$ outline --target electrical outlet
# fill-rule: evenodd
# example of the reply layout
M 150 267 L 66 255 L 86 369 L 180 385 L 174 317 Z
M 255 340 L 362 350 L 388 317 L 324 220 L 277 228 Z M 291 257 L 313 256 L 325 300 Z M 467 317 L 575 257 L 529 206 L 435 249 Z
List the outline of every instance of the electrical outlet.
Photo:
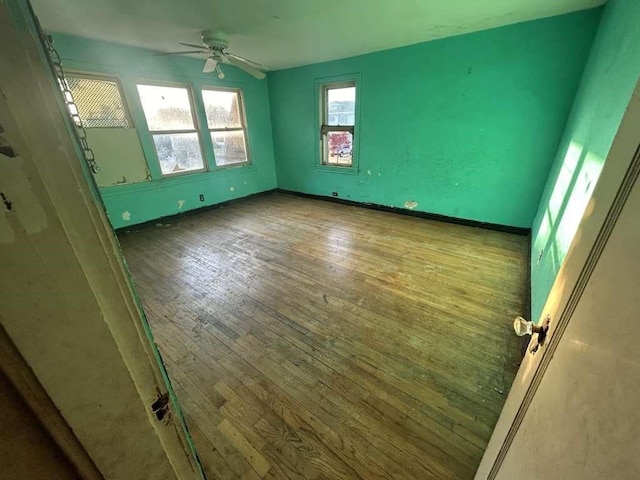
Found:
M 201 195 L 200 193 L 199 198 L 202 203 L 205 199 L 204 195 L 202 194 Z
M 339 196 L 338 195 L 338 192 L 332 192 L 332 196 L 335 197 Z

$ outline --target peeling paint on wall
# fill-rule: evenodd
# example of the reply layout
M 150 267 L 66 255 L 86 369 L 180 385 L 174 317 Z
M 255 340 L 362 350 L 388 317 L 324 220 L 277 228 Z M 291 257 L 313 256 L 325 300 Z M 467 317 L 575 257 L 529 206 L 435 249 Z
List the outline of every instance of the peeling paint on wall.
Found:
M 181 210 L 183 207 L 185 203 L 185 200 L 178 200 L 178 210 Z
M 23 169 L 24 161 L 20 156 L 10 157 L 0 153 L 0 190 L 1 194 L 0 215 L 0 242 L 12 242 L 14 238 L 14 229 L 22 229 L 30 234 L 40 232 L 48 226 L 46 214 L 33 191 L 31 182 Z
M 231 192 L 235 191 L 235 187 L 231 186 L 230 189 Z
M 0 154 L 2 154 L 8 157 L 12 158 L 16 156 L 16 154 L 11 145 L 9 145 L 8 141 L 6 141 L 2 135 L 4 131 L 2 125 L 0 125 Z
M 409 200 L 405 202 L 404 206 L 409 209 L 415 209 L 418 205 L 419 204 L 415 201 L 413 200 Z
M 128 221 L 130 221 L 131 217 L 131 215 L 129 211 L 124 211 L 121 216 L 123 220 Z
M 133 128 L 92 128 L 87 130 L 87 138 L 96 157 L 100 159 L 101 170 L 95 177 L 99 187 L 103 187 L 142 182 L 149 179 L 149 174 L 137 130 Z
M 10 211 L 11 209 L 12 211 L 12 202 L 8 199 L 4 193 L 5 192 L 0 192 L 0 197 L 5 206 L 6 209 Z

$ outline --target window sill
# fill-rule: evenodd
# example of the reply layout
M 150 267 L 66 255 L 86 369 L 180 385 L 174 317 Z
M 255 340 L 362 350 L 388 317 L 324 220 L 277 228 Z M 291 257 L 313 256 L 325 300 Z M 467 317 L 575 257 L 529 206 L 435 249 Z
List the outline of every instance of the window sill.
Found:
M 202 167 L 204 168 L 188 170 L 183 170 L 167 173 L 161 173 L 161 179 L 167 179 L 185 176 L 206 173 L 209 171 L 206 167 Z
M 316 169 L 317 172 L 330 173 L 344 174 L 349 175 L 358 175 L 358 170 L 356 165 L 349 166 L 345 166 L 317 164 Z

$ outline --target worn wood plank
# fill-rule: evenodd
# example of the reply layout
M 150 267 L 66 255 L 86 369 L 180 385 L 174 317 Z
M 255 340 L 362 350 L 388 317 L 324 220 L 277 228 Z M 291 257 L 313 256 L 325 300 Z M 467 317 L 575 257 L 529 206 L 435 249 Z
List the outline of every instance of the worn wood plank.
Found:
M 158 344 L 180 399 L 206 471 L 214 478 L 281 479 L 342 478 L 472 479 L 519 364 L 519 341 L 511 332 L 511 319 L 523 311 L 527 240 L 523 237 L 274 193 L 215 210 L 190 215 L 165 228 L 148 227 L 118 235 Z

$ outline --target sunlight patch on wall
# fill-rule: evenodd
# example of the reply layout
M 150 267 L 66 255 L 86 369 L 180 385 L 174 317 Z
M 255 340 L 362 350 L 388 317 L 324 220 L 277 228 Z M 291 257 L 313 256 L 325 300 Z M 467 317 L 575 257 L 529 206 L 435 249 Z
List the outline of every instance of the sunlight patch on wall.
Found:
M 538 234 L 535 239 L 534 245 L 532 251 L 532 255 L 539 255 L 539 253 L 545 246 L 551 234 L 551 230 L 552 228 L 549 209 L 547 209 L 541 221 L 539 229 Z M 535 262 L 539 264 L 539 259 Z
M 558 226 L 556 237 L 556 245 L 561 259 L 564 259 L 575 236 L 587 205 L 591 197 L 601 171 L 603 166 L 603 159 L 591 151 L 586 155 L 581 169 L 579 173 L 576 177 L 575 183 L 561 220 Z
M 561 170 L 558 176 L 551 195 L 549 205 L 549 211 L 551 223 L 554 224 L 561 210 L 563 202 L 570 187 L 583 150 L 583 146 L 573 140 L 569 146 L 562 164 Z

